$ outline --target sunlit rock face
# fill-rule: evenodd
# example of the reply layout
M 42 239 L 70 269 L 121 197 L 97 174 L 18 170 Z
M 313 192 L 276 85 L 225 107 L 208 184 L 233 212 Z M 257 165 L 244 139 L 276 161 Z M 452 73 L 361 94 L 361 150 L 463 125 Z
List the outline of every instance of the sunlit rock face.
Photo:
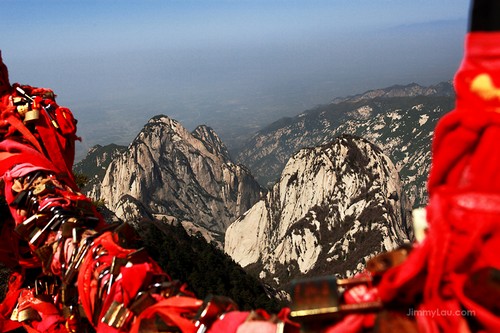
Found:
M 278 285 L 286 283 L 292 278 L 306 274 L 344 274 L 351 275 L 358 270 L 362 269 L 368 258 L 379 252 L 393 249 L 413 237 L 406 215 L 408 208 L 398 173 L 393 163 L 380 149 L 366 140 L 351 136 L 343 135 L 329 144 L 314 148 L 302 149 L 290 158 L 279 179 L 270 192 L 227 229 L 225 239 L 225 250 L 233 259 L 265 280 Z
M 146 213 L 155 218 L 169 222 L 176 221 L 189 224 L 191 229 L 204 230 L 202 233 L 222 236 L 228 225 L 249 208 L 260 198 L 262 189 L 245 168 L 232 162 L 225 146 L 215 132 L 207 126 L 200 126 L 191 133 L 178 122 L 165 116 L 153 117 L 124 152 L 114 157 L 107 170 L 100 187 L 100 197 L 104 199 L 108 207 L 124 219 L 139 220 Z

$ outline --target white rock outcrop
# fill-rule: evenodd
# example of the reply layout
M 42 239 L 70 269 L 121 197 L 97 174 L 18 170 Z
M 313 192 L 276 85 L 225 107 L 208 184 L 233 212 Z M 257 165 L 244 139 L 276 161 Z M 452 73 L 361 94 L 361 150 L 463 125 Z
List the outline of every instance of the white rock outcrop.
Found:
M 406 204 L 402 190 L 402 185 L 395 166 L 381 150 L 366 140 L 349 136 L 342 136 L 330 144 L 319 147 L 301 150 L 288 161 L 279 180 L 269 193 L 227 229 L 225 237 L 225 251 L 237 262 L 243 266 L 256 265 L 260 270 L 259 275 L 275 281 L 286 282 L 287 278 L 314 271 L 333 274 L 348 271 L 354 272 L 374 253 L 393 249 L 412 237 L 410 222 L 406 220 Z

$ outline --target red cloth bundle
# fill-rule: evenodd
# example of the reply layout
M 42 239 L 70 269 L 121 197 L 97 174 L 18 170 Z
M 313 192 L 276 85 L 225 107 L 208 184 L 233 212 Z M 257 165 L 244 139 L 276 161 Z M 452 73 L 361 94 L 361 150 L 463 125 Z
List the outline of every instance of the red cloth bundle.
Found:
M 421 332 L 469 332 L 470 324 L 485 332 L 500 332 L 500 319 L 495 311 L 479 293 L 478 276 L 487 269 L 500 270 L 500 258 L 497 251 L 500 247 L 500 174 L 497 170 L 500 160 L 500 146 L 497 142 L 500 138 L 500 32 L 472 32 L 467 35 L 465 58 L 455 78 L 457 97 L 457 108 L 441 119 L 436 128 L 433 145 L 433 158 L 429 181 L 430 202 L 427 208 L 429 227 L 427 238 L 411 254 L 404 264 L 387 272 L 379 286 L 379 295 L 385 303 L 397 302 L 402 294 L 423 298 L 415 303 L 415 314 Z M 473 283 L 473 289 L 466 290 L 466 283 Z M 422 290 L 417 289 L 423 283 Z
M 468 34 L 466 42 L 466 51 L 463 63 L 455 78 L 455 87 L 457 95 L 456 109 L 442 118 L 436 128 L 433 144 L 433 158 L 428 187 L 431 197 L 436 187 L 444 184 L 461 189 L 500 193 L 500 175 L 497 171 L 500 160 L 500 146 L 497 141 L 500 137 L 500 32 L 474 32 Z

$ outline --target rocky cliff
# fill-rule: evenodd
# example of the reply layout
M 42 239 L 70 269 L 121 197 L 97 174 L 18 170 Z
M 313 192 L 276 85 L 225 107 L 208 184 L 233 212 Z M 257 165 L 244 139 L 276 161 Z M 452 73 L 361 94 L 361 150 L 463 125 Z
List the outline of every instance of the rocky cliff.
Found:
M 287 162 L 278 182 L 272 188 L 269 193 L 227 229 L 225 239 L 225 251 L 236 261 L 268 282 L 277 285 L 286 284 L 291 278 L 305 274 L 352 274 L 363 267 L 367 259 L 375 253 L 392 249 L 414 236 L 406 218 L 408 206 L 397 170 L 390 158 L 377 147 L 364 139 L 343 135 L 329 144 L 313 148 L 302 149 Z
M 261 188 L 245 167 L 232 163 L 226 148 L 212 129 L 205 126 L 199 126 L 192 134 L 178 122 L 165 116 L 158 116 L 151 119 L 126 150 L 113 158 L 106 171 L 98 192 L 111 210 L 115 211 L 120 218 L 129 221 L 137 221 L 144 217 L 167 221 L 180 221 L 190 230 L 201 233 L 209 240 L 216 239 L 223 235 L 228 225 L 249 208 L 260 198 Z

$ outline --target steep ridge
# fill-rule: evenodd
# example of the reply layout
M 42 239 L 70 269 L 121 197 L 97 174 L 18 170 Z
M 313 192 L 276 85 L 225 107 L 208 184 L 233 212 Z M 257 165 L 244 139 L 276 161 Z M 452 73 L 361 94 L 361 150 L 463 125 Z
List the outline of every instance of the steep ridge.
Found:
M 338 103 L 347 101 L 351 102 L 355 102 L 363 100 L 367 100 L 379 97 L 403 97 L 426 96 L 443 96 L 454 97 L 454 91 L 451 80 L 447 82 L 443 82 L 427 87 L 414 83 L 406 85 L 394 85 L 386 88 L 370 90 L 361 94 L 345 97 L 339 97 L 334 99 L 331 103 Z
M 291 156 L 301 148 L 318 146 L 332 141 L 336 137 L 345 133 L 367 138 L 380 147 L 396 164 L 413 207 L 424 205 L 427 199 L 426 180 L 430 165 L 430 153 L 433 131 L 436 123 L 443 115 L 454 107 L 454 99 L 446 93 L 447 84 L 443 82 L 442 87 L 426 91 L 427 95 L 418 95 L 424 88 L 400 89 L 398 94 L 393 89 L 376 91 L 339 100 L 335 103 L 319 106 L 292 118 L 285 118 L 268 126 L 256 134 L 252 138 L 237 155 L 236 160 L 247 166 L 260 183 L 269 187 L 276 182 L 285 164 Z
M 95 198 L 101 198 L 100 191 L 101 182 L 109 165 L 114 157 L 126 151 L 127 147 L 114 144 L 110 144 L 105 146 L 97 145 L 91 148 L 84 159 L 75 164 L 74 169 L 75 173 L 89 177 L 85 185 L 82 189 L 88 196 Z
M 287 163 L 279 180 L 269 193 L 227 229 L 225 239 L 225 251 L 237 262 L 276 287 L 288 283 L 290 279 L 302 274 L 336 274 L 345 272 L 349 275 L 360 269 L 369 257 L 378 252 L 392 249 L 414 236 L 406 218 L 408 206 L 396 168 L 388 156 L 367 140 L 347 135 L 343 135 L 327 145 L 299 150 Z
M 180 221 L 189 229 L 202 233 L 208 240 L 221 239 L 228 225 L 255 203 L 261 195 L 261 188 L 245 167 L 232 163 L 226 148 L 212 129 L 202 125 L 192 133 L 188 132 L 179 122 L 162 115 L 152 118 L 125 151 L 114 157 L 107 170 L 100 187 L 100 197 L 105 199 L 107 206 L 121 218 L 131 222 L 136 222 L 145 216 L 169 222 Z

